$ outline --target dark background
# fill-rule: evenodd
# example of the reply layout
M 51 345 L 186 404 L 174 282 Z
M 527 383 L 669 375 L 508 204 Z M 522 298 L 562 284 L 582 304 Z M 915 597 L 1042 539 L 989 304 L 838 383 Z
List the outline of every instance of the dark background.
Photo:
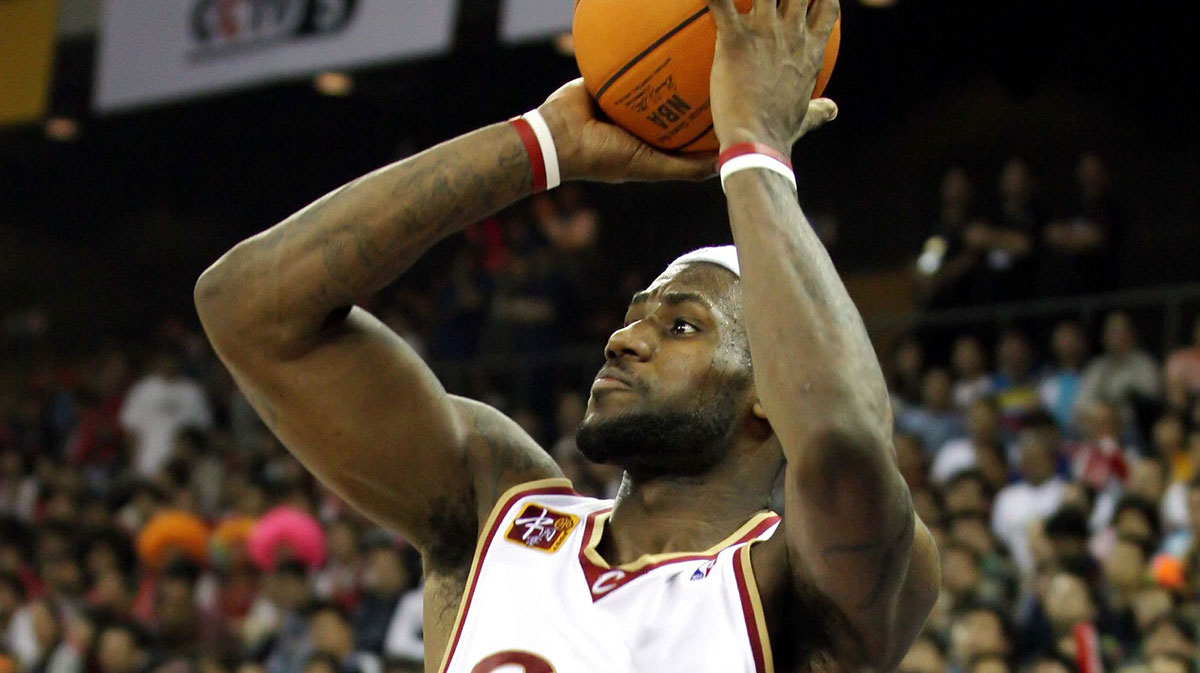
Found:
M 305 80 L 105 117 L 87 115 L 95 40 L 82 38 L 59 45 L 53 111 L 84 116 L 83 136 L 73 144 L 51 143 L 36 126 L 0 130 L 0 315 L 41 306 L 64 339 L 86 339 L 89 334 L 137 332 L 171 314 L 189 319 L 192 280 L 224 250 L 351 178 L 440 140 L 533 107 L 560 83 L 578 74 L 573 62 L 543 43 L 513 48 L 495 43 L 495 2 L 480 1 L 463 7 L 455 50 L 449 55 L 356 72 L 356 92 L 344 100 L 320 97 Z M 1185 3 L 904 0 L 884 11 L 845 3 L 842 52 L 828 95 L 840 102 L 838 122 L 798 145 L 802 204 L 813 217 L 835 218 L 840 234 L 832 252 L 844 272 L 878 271 L 910 263 L 928 229 L 941 172 L 955 162 L 966 166 L 985 196 L 1003 159 L 1020 155 L 1034 167 L 1046 202 L 1061 203 L 1071 188 L 1074 162 L 1081 151 L 1098 150 L 1109 159 L 1131 220 L 1118 274 L 1126 287 L 1199 279 L 1200 175 L 1195 97 L 1200 53 Z M 702 185 L 598 186 L 589 190 L 606 220 L 604 245 L 612 253 L 659 265 L 690 245 L 727 240 L 720 189 L 712 182 Z

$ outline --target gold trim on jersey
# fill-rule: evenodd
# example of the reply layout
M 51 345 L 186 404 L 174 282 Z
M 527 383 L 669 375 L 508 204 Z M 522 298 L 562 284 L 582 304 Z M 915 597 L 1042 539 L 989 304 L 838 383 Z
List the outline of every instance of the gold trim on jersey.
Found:
M 490 538 L 498 530 L 498 519 L 507 511 L 510 501 L 514 503 L 522 493 L 549 488 L 563 487 L 573 489 L 573 484 L 567 478 L 550 478 L 517 484 L 505 491 L 495 503 L 484 526 L 480 530 L 470 570 L 458 608 L 455 620 L 443 652 L 442 660 L 437 669 L 440 673 L 445 673 L 448 667 L 451 651 L 457 643 L 465 618 L 465 611 L 472 595 L 479 570 L 481 556 L 486 549 Z
M 751 560 L 751 548 L 755 542 L 751 542 L 740 549 L 737 554 L 736 562 L 740 563 L 747 587 L 747 593 L 751 603 L 764 664 L 764 673 L 774 673 L 772 652 L 767 625 L 759 591 Z
M 612 513 L 610 510 L 596 514 L 589 539 L 585 541 L 583 552 L 589 562 L 603 569 L 615 569 L 632 572 L 654 564 L 662 563 L 676 559 L 699 556 L 713 556 L 735 543 L 764 521 L 777 516 L 775 513 L 767 511 L 758 513 L 726 538 L 704 551 L 673 552 L 653 554 L 646 554 L 627 564 L 612 566 L 600 556 L 596 549 L 602 537 L 603 531 Z

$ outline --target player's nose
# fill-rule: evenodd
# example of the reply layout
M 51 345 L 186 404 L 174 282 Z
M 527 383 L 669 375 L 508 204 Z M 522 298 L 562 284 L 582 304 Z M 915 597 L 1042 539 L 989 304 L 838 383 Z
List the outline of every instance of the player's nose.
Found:
M 647 361 L 653 356 L 655 345 L 652 328 L 641 321 L 636 321 L 616 331 L 610 336 L 605 348 L 605 356 L 607 360 L 614 360 L 624 356 L 631 356 L 640 361 Z

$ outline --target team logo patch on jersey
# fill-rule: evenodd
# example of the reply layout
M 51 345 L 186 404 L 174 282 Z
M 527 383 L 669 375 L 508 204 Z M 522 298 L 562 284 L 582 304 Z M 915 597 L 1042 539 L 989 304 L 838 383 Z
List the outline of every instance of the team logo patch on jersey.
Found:
M 571 531 L 577 526 L 579 519 L 573 515 L 561 513 L 535 503 L 528 503 L 508 529 L 504 538 L 512 542 L 551 553 L 557 551 L 565 542 Z

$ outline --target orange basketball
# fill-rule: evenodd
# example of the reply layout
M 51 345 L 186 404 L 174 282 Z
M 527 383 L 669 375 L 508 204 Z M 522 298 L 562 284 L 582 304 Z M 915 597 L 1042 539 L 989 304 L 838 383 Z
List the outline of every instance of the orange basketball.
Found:
M 710 77 L 715 50 L 716 26 L 704 0 L 576 0 L 573 34 L 577 62 L 587 87 L 603 111 L 620 126 L 657 147 L 686 152 L 718 149 L 718 142 L 713 131 L 709 100 Z M 823 68 L 816 82 L 814 97 L 821 95 L 831 76 L 840 43 L 840 18 L 828 40 Z M 752 0 L 734 0 L 739 11 L 749 11 Z

